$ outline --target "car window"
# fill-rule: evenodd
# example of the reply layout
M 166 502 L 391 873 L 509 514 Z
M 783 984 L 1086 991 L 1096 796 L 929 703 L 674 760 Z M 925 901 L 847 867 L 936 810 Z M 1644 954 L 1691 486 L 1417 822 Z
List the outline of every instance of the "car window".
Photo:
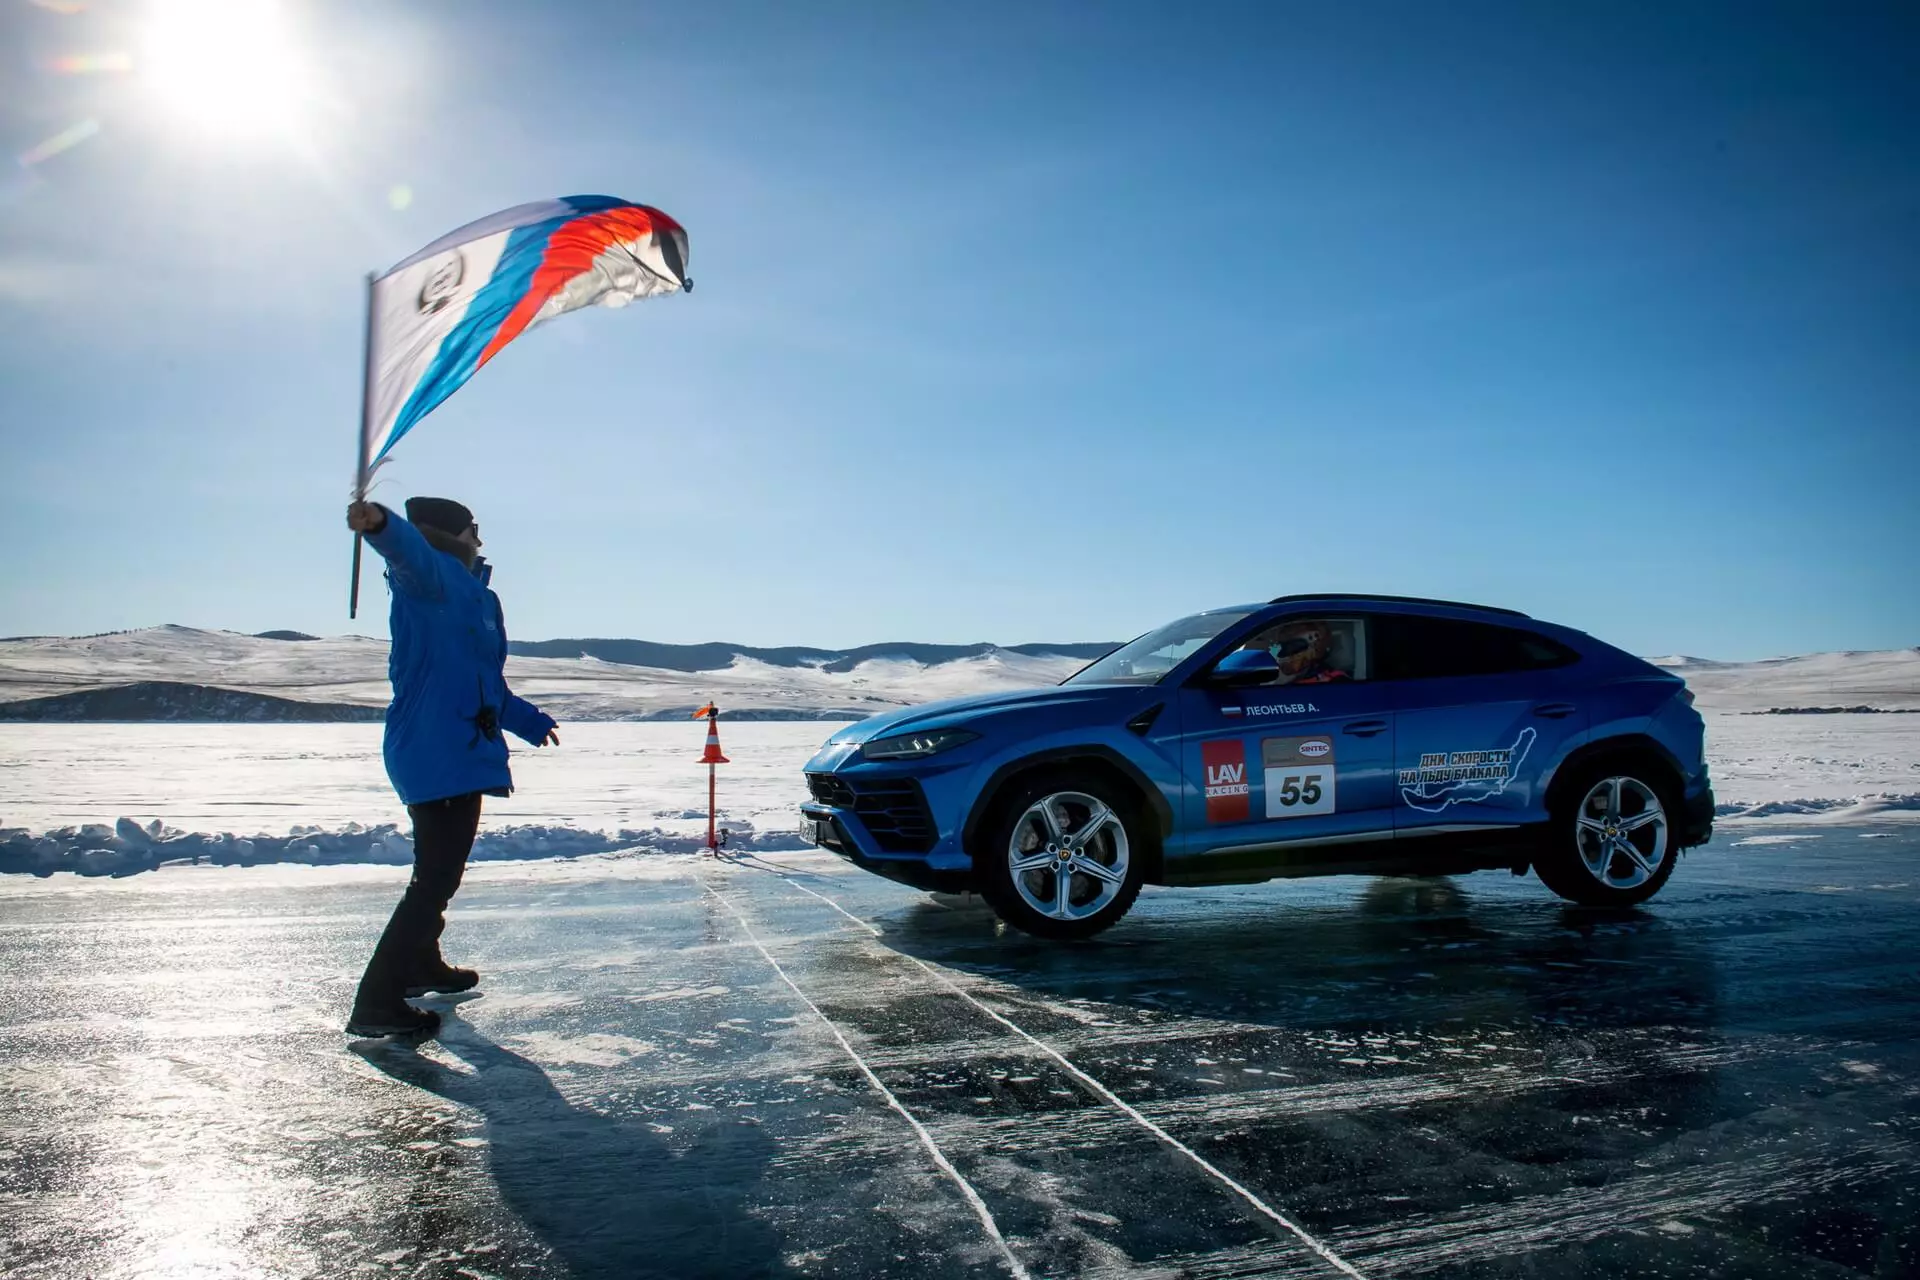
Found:
M 1265 650 L 1273 654 L 1282 671 L 1274 684 L 1284 685 L 1363 681 L 1369 678 L 1371 666 L 1366 622 L 1359 618 L 1295 618 L 1290 618 L 1259 631 L 1237 647 L 1243 650 Z
M 1523 629 L 1477 622 L 1403 615 L 1393 618 L 1382 630 L 1379 678 L 1412 679 L 1492 675 L 1556 668 L 1578 661 L 1578 654 L 1558 641 Z
M 1222 633 L 1249 616 L 1249 612 L 1228 610 L 1195 615 L 1171 623 L 1122 646 L 1069 677 L 1064 683 L 1114 683 L 1155 684 L 1171 670 Z

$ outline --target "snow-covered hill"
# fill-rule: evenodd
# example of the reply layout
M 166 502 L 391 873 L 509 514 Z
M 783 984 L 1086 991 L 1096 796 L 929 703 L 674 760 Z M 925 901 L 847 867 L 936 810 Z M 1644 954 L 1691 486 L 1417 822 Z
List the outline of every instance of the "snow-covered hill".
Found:
M 382 707 L 283 698 L 198 684 L 157 681 L 146 681 L 44 697 L 0 702 L 0 722 L 98 722 L 117 723 L 159 721 L 213 723 L 296 723 L 381 721 L 386 717 Z
M 857 719 L 885 709 L 939 698 L 1056 683 L 1087 662 L 1078 645 L 1065 654 L 982 647 L 943 662 L 893 655 L 783 665 L 739 653 L 721 670 L 691 671 L 621 664 L 592 657 L 511 657 L 507 676 L 515 689 L 562 720 L 584 721 L 680 717 L 707 700 L 717 699 L 733 718 Z M 201 685 L 302 701 L 365 707 L 384 707 L 389 697 L 386 642 L 359 637 L 289 640 L 165 626 L 137 631 L 85 638 L 35 638 L 0 641 L 0 703 L 61 695 L 151 681 Z
M 1883 651 L 1842 651 L 1741 663 L 1716 662 L 1692 657 L 1670 657 L 1651 659 L 1685 680 L 1703 710 L 1742 712 L 1787 708 L 1870 706 L 1882 710 L 1920 710 L 1920 648 Z

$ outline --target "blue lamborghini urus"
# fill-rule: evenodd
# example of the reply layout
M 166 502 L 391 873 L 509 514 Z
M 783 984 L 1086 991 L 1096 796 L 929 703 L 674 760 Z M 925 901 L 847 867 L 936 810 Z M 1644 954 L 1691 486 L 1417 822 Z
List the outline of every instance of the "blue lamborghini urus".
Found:
M 1678 677 L 1585 634 L 1503 609 L 1397 597 L 1312 594 L 1184 617 L 1110 652 L 1055 687 L 951 700 L 882 714 L 837 732 L 808 765 L 802 834 L 861 867 L 920 889 L 980 892 L 1009 925 L 1057 940 L 1090 936 L 1125 915 L 1144 884 L 1208 884 L 1327 874 L 1440 875 L 1496 868 L 1535 872 L 1550 890 L 1581 905 L 1626 906 L 1650 899 L 1672 874 L 1680 850 L 1709 840 L 1714 812 L 1700 716 Z

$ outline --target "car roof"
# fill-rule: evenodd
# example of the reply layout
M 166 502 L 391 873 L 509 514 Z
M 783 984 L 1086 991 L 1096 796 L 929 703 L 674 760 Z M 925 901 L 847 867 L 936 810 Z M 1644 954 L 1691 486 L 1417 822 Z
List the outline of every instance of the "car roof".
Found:
M 1434 598 L 1352 593 L 1303 593 L 1279 596 L 1268 601 L 1206 610 L 1210 613 L 1233 611 L 1256 611 L 1280 604 L 1334 602 L 1350 605 L 1384 606 L 1411 605 L 1458 610 L 1532 620 L 1529 615 L 1521 611 L 1508 608 Z

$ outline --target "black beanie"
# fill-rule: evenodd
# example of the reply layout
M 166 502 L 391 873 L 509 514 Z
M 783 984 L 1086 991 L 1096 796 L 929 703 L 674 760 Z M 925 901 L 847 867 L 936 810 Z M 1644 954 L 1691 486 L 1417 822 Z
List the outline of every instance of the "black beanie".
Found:
M 430 497 L 416 497 L 408 499 L 405 505 L 407 519 L 417 527 L 436 530 L 457 537 L 465 533 L 475 522 L 471 511 L 461 503 L 449 499 Z

